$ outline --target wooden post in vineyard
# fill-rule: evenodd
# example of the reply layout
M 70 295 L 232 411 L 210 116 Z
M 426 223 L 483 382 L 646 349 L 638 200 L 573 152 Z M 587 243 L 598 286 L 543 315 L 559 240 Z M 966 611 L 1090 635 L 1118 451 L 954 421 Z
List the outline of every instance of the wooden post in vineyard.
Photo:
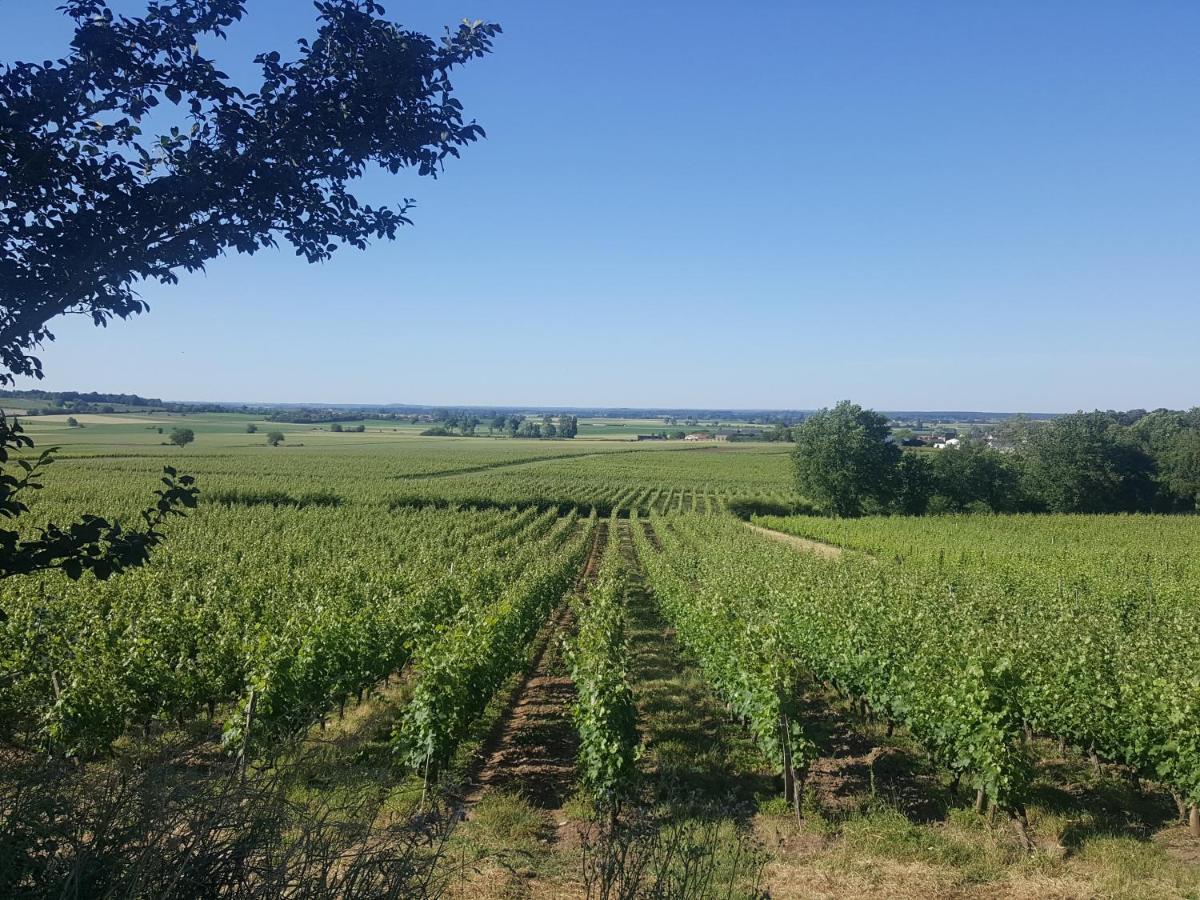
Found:
M 257 695 L 256 688 L 251 687 L 248 700 L 245 725 L 242 738 L 242 745 L 239 756 L 239 780 L 245 782 L 248 760 L 248 751 L 257 703 Z
M 796 776 L 796 772 L 788 718 L 784 713 L 781 717 L 782 740 L 785 794 L 785 799 L 792 802 L 798 825 L 802 820 L 801 806 L 802 802 L 802 784 Z

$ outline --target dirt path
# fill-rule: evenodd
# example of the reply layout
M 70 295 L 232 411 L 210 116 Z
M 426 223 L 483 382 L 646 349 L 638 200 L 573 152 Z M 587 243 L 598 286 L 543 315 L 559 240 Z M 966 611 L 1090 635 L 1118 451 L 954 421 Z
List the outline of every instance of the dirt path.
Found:
M 771 539 L 788 545 L 798 550 L 815 554 L 830 559 L 840 558 L 845 552 L 843 548 L 813 540 L 772 530 L 748 522 L 744 524 L 748 529 Z
M 476 804 L 486 791 L 502 789 L 518 793 L 537 809 L 559 810 L 575 788 L 578 735 L 570 717 L 570 708 L 576 694 L 565 663 L 561 656 L 560 638 L 573 628 L 572 604 L 563 602 L 539 635 L 534 663 L 514 694 L 509 708 L 484 744 L 480 754 L 481 762 L 470 777 L 471 787 L 466 798 L 468 805 Z M 601 522 L 597 526 L 590 553 L 576 587 L 576 592 L 582 591 L 596 576 L 607 540 L 607 523 Z
M 628 521 L 622 520 L 619 547 L 634 572 L 628 601 L 629 621 L 630 674 L 638 710 L 638 727 L 643 736 L 645 751 L 643 763 L 656 793 L 668 804 L 692 802 L 719 804 L 730 819 L 749 817 L 756 794 L 773 791 L 773 776 L 763 768 L 763 762 L 746 731 L 730 720 L 722 703 L 710 690 L 699 668 L 676 643 L 674 630 L 663 620 L 641 575 Z

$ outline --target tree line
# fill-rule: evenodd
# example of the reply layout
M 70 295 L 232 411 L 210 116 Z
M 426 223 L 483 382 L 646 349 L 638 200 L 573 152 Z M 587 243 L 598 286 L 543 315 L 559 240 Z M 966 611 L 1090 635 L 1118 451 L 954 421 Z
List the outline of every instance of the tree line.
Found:
M 833 408 L 820 410 L 792 430 L 794 467 L 799 491 L 836 517 L 891 513 L 913 515 L 961 512 L 1055 512 L 1059 513 L 1190 512 L 1200 504 L 1200 408 L 1182 411 L 1079 412 L 1037 422 L 1017 418 L 1001 426 L 999 447 L 977 438 L 963 438 L 959 445 L 936 451 L 901 448 L 884 415 L 844 400 Z
M 578 434 L 578 420 L 577 416 L 564 414 L 556 417 L 546 414 L 539 418 L 520 415 L 499 415 L 485 419 L 474 415 L 459 415 L 443 411 L 434 417 L 437 424 L 421 432 L 424 436 L 478 436 L 480 427 L 486 427 L 489 436 L 504 435 L 514 438 L 551 439 L 563 438 L 572 439 Z

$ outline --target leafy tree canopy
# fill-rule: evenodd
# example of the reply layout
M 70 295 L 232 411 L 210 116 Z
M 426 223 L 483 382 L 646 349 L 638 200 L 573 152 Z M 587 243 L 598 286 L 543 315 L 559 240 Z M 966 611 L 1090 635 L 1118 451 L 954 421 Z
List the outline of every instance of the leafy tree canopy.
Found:
M 244 17 L 245 0 L 151 0 L 143 17 L 116 16 L 104 0 L 67 0 L 61 8 L 76 26 L 68 54 L 55 61 L 11 63 L 0 70 L 0 383 L 12 383 L 16 375 L 42 377 L 42 365 L 32 352 L 53 336 L 47 323 L 64 312 L 88 315 L 97 326 L 147 310 L 134 288 L 143 279 L 173 284 L 181 271 L 195 271 L 223 252 L 250 253 L 285 242 L 311 263 L 326 259 L 342 244 L 363 248 L 371 238 L 392 238 L 409 219 L 412 200 L 391 208 L 365 205 L 350 192 L 350 184 L 372 165 L 436 176 L 445 159 L 484 135 L 479 125 L 466 119 L 448 76 L 453 68 L 488 52 L 499 25 L 467 22 L 437 40 L 393 24 L 373 0 L 321 0 L 315 4 L 319 28 L 313 41 L 300 39 L 294 60 L 272 50 L 255 57 L 261 80 L 254 88 L 235 85 L 200 48 Z
M 1029 486 L 1050 511 L 1092 513 L 1127 511 L 1148 508 L 1152 502 L 1154 461 L 1112 415 L 1102 412 L 1079 413 L 1059 417 L 1032 431 L 1023 449 Z
M 195 438 L 194 431 L 189 428 L 174 428 L 169 437 L 169 441 L 174 445 L 182 447 L 189 443 L 193 442 Z
M 794 430 L 795 448 L 793 456 L 800 492 L 839 516 L 855 516 L 887 507 L 896 487 L 896 467 L 902 451 L 890 440 L 886 416 L 844 400 L 831 409 L 821 409 Z

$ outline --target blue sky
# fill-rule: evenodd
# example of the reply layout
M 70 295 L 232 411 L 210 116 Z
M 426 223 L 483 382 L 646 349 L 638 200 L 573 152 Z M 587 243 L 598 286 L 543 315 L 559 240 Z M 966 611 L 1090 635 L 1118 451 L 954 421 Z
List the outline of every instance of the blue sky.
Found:
M 287 252 L 219 259 L 175 288 L 145 286 L 152 313 L 102 330 L 65 320 L 44 356 L 47 388 L 124 391 L 178 399 L 570 405 L 644 405 L 811 408 L 847 397 L 878 408 L 1034 411 L 1200 404 L 1200 4 L 1193 2 L 939 2 L 565 3 L 432 0 L 385 4 L 393 18 L 428 32 L 467 17 L 500 21 L 505 30 L 493 54 L 458 73 L 459 97 L 490 135 L 435 181 L 410 175 L 369 179 L 360 193 L 374 202 L 416 197 L 415 224 L 396 240 L 310 267 Z M 248 17 L 218 54 L 228 72 L 250 75 L 254 51 L 289 48 L 314 26 L 306 0 L 250 0 Z M 0 60 L 53 58 L 65 49 L 70 31 L 50 0 L 0 0 Z

